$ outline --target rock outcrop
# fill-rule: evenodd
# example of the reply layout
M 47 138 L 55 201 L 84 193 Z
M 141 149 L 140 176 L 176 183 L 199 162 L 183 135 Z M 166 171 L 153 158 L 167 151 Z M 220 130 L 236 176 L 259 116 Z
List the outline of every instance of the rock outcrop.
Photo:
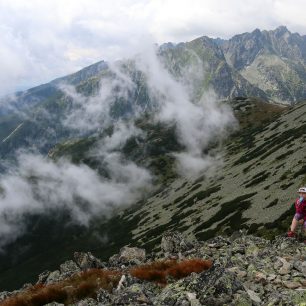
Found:
M 219 236 L 204 242 L 200 241 L 189 241 L 181 234 L 177 232 L 166 232 L 162 239 L 160 251 L 146 256 L 145 250 L 137 248 L 127 247 L 121 248 L 120 253 L 111 257 L 109 262 L 103 263 L 90 253 L 76 254 L 75 261 L 68 261 L 61 265 L 58 270 L 51 272 L 45 272 L 40 275 L 38 282 L 47 285 L 51 280 L 55 282 L 68 276 L 78 272 L 82 269 L 98 268 L 115 269 L 123 271 L 119 284 L 110 291 L 99 289 L 94 298 L 90 297 L 85 298 L 70 305 L 171 305 L 175 306 L 188 305 L 251 305 L 305 305 L 306 297 L 306 245 L 291 238 L 278 236 L 273 242 L 255 236 L 247 235 L 243 230 L 228 237 Z M 213 265 L 209 270 L 198 273 L 192 273 L 186 277 L 178 280 L 170 279 L 167 284 L 162 286 L 154 282 L 144 281 L 134 277 L 129 274 L 127 267 L 134 267 L 140 264 L 168 258 L 173 255 L 181 260 L 197 258 L 213 260 Z M 0 292 L 0 300 L 4 303 L 10 297 L 30 288 L 32 284 L 27 284 L 22 289 L 12 292 Z M 46 305 L 64 305 L 54 301 Z M 89 264 L 83 265 L 84 261 Z

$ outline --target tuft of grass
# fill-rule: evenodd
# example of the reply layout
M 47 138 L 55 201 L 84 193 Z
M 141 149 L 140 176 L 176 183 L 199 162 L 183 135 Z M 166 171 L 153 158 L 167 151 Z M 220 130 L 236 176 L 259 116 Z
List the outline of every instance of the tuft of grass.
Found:
M 167 282 L 166 278 L 168 269 L 173 267 L 177 264 L 177 260 L 165 260 L 161 261 L 158 261 L 143 265 L 135 267 L 130 270 L 130 274 L 135 277 L 142 280 L 151 281 L 156 282 L 160 284 L 166 284 Z
M 45 285 L 35 285 L 20 293 L 7 299 L 1 303 L 1 306 L 38 306 L 53 302 L 68 304 L 76 302 L 86 297 L 91 297 L 95 298 L 97 290 L 101 288 L 110 291 L 118 285 L 121 275 L 121 273 L 117 271 L 104 270 L 100 269 L 92 269 L 76 274 L 67 279 L 53 284 Z
M 208 270 L 212 265 L 212 261 L 208 260 L 198 259 L 192 259 L 179 262 L 175 260 L 171 260 L 155 262 L 148 264 L 140 266 L 134 268 L 130 270 L 131 275 L 142 280 L 152 281 L 160 284 L 167 285 L 167 278 L 170 276 L 176 279 L 184 278 L 194 272 L 199 273 L 205 270 Z
M 196 259 L 189 259 L 191 260 L 186 260 L 178 263 L 174 266 L 169 268 L 168 270 L 168 274 L 172 276 L 173 278 L 178 279 L 183 278 L 189 275 L 194 272 L 195 273 L 199 273 L 206 270 L 210 269 L 212 265 L 212 261 L 208 260 Z

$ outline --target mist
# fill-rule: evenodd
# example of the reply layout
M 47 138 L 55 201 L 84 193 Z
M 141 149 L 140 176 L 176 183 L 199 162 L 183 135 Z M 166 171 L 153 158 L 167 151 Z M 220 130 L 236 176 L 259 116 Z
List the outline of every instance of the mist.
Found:
M 141 199 L 153 189 L 153 177 L 150 171 L 123 156 L 120 152 L 127 140 L 136 136 L 145 137 L 145 133 L 134 125 L 135 120 L 142 117 L 145 112 L 151 112 L 155 121 L 174 125 L 179 142 L 186 148 L 183 152 L 172 153 L 176 160 L 176 170 L 178 174 L 190 178 L 196 177 L 214 165 L 216 160 L 205 151 L 211 142 L 222 141 L 228 134 L 229 127 L 235 126 L 235 120 L 230 108 L 220 102 L 212 90 L 208 90 L 199 96 L 194 94 L 196 86 L 205 73 L 205 64 L 197 57 L 194 65 L 183 71 L 179 77 L 172 75 L 164 65 L 157 46 L 150 43 L 127 62 L 141 72 L 150 97 L 149 106 L 137 104 L 131 97 L 137 97 L 137 85 L 129 72 L 125 68 L 127 60 L 117 61 L 109 63 L 109 73 L 100 80 L 98 91 L 94 95 L 84 96 L 75 87 L 64 83 L 58 85 L 65 96 L 64 100 L 71 102 L 71 106 L 64 117 L 62 124 L 65 128 L 75 130 L 78 135 L 97 135 L 112 125 L 114 133 L 101 139 L 89 154 L 98 158 L 108 174 L 107 178 L 102 176 L 85 164 L 74 164 L 68 158 L 52 159 L 25 149 L 16 153 L 17 163 L 0 177 L 0 249 L 21 235 L 26 229 L 25 224 L 26 216 L 30 214 L 48 214 L 54 210 L 64 209 L 69 211 L 73 220 L 83 225 L 88 225 L 92 217 L 99 215 L 109 217 L 115 209 L 121 209 L 129 206 Z M 119 100 L 133 109 L 124 119 L 112 116 L 112 108 Z

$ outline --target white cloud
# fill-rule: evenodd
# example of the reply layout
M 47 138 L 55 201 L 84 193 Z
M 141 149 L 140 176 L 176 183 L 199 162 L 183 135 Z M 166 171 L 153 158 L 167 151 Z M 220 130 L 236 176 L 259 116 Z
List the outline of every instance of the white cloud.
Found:
M 178 162 L 178 170 L 182 176 L 194 176 L 198 175 L 207 169 L 212 163 L 212 159 L 203 153 L 203 150 L 207 148 L 212 141 L 222 139 L 222 137 L 227 136 L 227 129 L 235 124 L 236 122 L 230 108 L 223 104 L 218 103 L 216 95 L 211 91 L 207 91 L 201 96 L 199 100 L 193 101 L 193 94 L 195 90 L 190 90 L 191 83 L 186 82 L 186 78 L 192 79 L 194 84 L 198 83 L 197 81 L 202 79 L 205 73 L 204 64 L 199 59 L 193 71 L 184 71 L 186 75 L 183 75 L 182 79 L 176 80 L 164 67 L 157 56 L 152 47 L 148 47 L 137 57 L 136 64 L 137 68 L 145 74 L 151 97 L 158 102 L 159 111 L 156 117 L 163 122 L 176 124 L 176 130 L 178 139 L 187 151 L 175 154 Z M 197 167 L 194 166 L 197 162 Z
M 223 0 L 120 0 L 113 1 L 101 0 L 31 0 L 27 1 L 19 0 L 2 0 L 0 4 L 0 33 L 1 37 L 0 54 L 1 69 L 0 74 L 0 95 L 8 92 L 46 82 L 53 78 L 73 72 L 85 66 L 102 59 L 111 60 L 130 56 L 141 42 L 149 36 L 159 43 L 170 41 L 176 42 L 190 40 L 198 36 L 205 35 L 228 38 L 235 34 L 255 29 L 272 29 L 282 24 L 287 25 L 290 30 L 306 34 L 306 26 L 303 13 L 306 8 L 306 1 L 298 0 L 294 2 L 287 0 L 235 0 L 231 1 Z
M 112 78 L 102 78 L 99 90 L 95 96 L 86 97 L 76 92 L 74 87 L 61 85 L 67 99 L 71 100 L 71 109 L 64 123 L 81 133 L 94 132 L 113 124 L 113 134 L 106 136 L 89 153 L 87 157 L 95 157 L 107 173 L 106 178 L 101 177 L 93 170 L 84 164 L 76 165 L 66 160 L 53 161 L 40 155 L 27 152 L 18 155 L 17 165 L 9 168 L 9 172 L 0 176 L 0 248 L 17 237 L 24 228 L 24 218 L 29 214 L 43 214 L 55 209 L 65 208 L 69 210 L 73 219 L 86 225 L 92 216 L 109 215 L 114 207 L 124 207 L 133 203 L 152 190 L 152 178 L 149 171 L 124 158 L 120 152 L 127 140 L 134 136 L 144 136 L 145 132 L 136 127 L 133 121 L 142 113 L 135 99 L 129 99 L 128 92 L 138 90 L 128 70 L 123 70 L 124 62 L 110 63 Z M 143 48 L 137 56 L 130 60 L 131 66 L 134 62 L 137 71 L 142 72 L 142 79 L 156 108 L 154 112 L 154 120 L 168 124 L 175 124 L 178 140 L 187 150 L 173 155 L 177 158 L 178 171 L 185 176 L 195 176 L 206 171 L 214 164 L 215 160 L 203 152 L 212 140 L 219 140 L 227 134 L 226 130 L 235 122 L 230 108 L 217 102 L 217 98 L 210 92 L 204 94 L 198 101 L 194 101 L 192 86 L 185 78 L 192 79 L 196 85 L 198 79 L 203 77 L 203 62 L 197 62 L 195 69 L 186 69 L 180 79 L 176 80 L 163 65 L 160 58 L 156 54 L 155 46 L 151 42 Z M 110 114 L 111 107 L 118 96 L 122 98 L 121 103 L 130 102 L 136 113 L 130 120 L 114 119 Z
M 20 235 L 25 228 L 25 217 L 30 214 L 47 214 L 55 210 L 67 209 L 74 221 L 86 225 L 92 217 L 98 215 L 109 216 L 115 208 L 121 208 L 136 202 L 151 186 L 151 175 L 147 170 L 139 167 L 132 162 L 124 161 L 119 153 L 105 151 L 105 156 L 100 152 L 104 158 L 104 165 L 109 172 L 110 178 L 103 178 L 86 165 L 75 165 L 68 161 L 63 159 L 56 162 L 35 154 L 23 153 L 19 155 L 17 167 L 12 168 L 10 172 L 0 177 L 1 190 L 0 195 L 0 249 Z

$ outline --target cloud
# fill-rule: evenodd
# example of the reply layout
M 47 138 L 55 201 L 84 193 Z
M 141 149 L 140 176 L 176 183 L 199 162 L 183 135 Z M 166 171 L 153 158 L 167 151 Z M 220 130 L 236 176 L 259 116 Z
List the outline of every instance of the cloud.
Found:
M 25 226 L 25 219 L 28 215 L 47 214 L 55 210 L 68 210 L 73 220 L 86 226 L 91 218 L 98 215 L 109 216 L 115 208 L 122 208 L 139 200 L 150 187 L 151 183 L 151 176 L 148 171 L 137 166 L 133 162 L 122 161 L 120 154 L 113 152 L 106 155 L 103 164 L 109 172 L 110 177 L 106 179 L 98 175 L 96 171 L 83 164 L 76 165 L 64 159 L 55 162 L 41 156 L 27 153 L 19 154 L 17 167 L 13 168 L 9 173 L 0 178 L 0 184 L 2 191 L 0 195 L 0 249 L 6 244 L 22 234 Z
M 181 76 L 177 80 L 174 76 L 170 74 L 156 54 L 156 50 L 151 47 L 146 49 L 143 53 L 139 54 L 136 60 L 136 67 L 145 74 L 148 86 L 152 100 L 157 101 L 159 110 L 155 118 L 163 122 L 175 124 L 178 138 L 182 145 L 187 148 L 185 152 L 174 154 L 178 161 L 178 169 L 182 176 L 194 176 L 198 175 L 209 167 L 212 163 L 209 157 L 202 152 L 208 147 L 211 142 L 218 141 L 228 134 L 226 130 L 235 124 L 235 119 L 230 108 L 224 104 L 218 103 L 218 99 L 212 90 L 206 90 L 199 99 L 194 101 L 194 95 L 197 86 L 205 74 L 205 65 L 198 57 L 194 67 L 191 63 L 191 69 L 183 69 Z
M 289 0 L 260 0 L 255 2 L 251 0 L 236 0 L 232 1 L 220 0 L 119 0 L 110 2 L 105 0 L 79 0 L 75 1 L 47 0 L 43 1 L 35 0 L 28 1 L 16 0 L 6 1 L 0 1 L 0 33 L 1 37 L 0 56 L 0 63 L 2 68 L 0 74 L 0 95 L 46 82 L 54 78 L 76 71 L 85 66 L 103 59 L 111 61 L 124 57 L 130 57 L 140 43 L 148 37 L 158 43 L 186 41 L 202 35 L 217 37 L 228 38 L 235 34 L 256 29 L 272 29 L 282 24 L 287 25 L 290 30 L 306 34 L 306 27 L 303 14 L 306 8 L 306 3 L 302 0 L 295 1 L 294 5 Z
M 134 120 L 142 116 L 146 108 L 144 104 L 142 109 L 134 97 L 139 88 L 136 84 L 135 73 L 130 73 L 137 71 L 149 93 L 150 101 L 154 106 L 151 112 L 155 121 L 175 125 L 178 141 L 187 149 L 173 155 L 177 160 L 178 173 L 185 176 L 196 176 L 215 164 L 215 160 L 204 152 L 211 142 L 217 142 L 227 135 L 227 130 L 234 122 L 233 114 L 229 108 L 217 102 L 217 98 L 212 92 L 207 91 L 195 101 L 194 87 L 205 73 L 205 66 L 197 57 L 194 66 L 184 68 L 177 79 L 166 69 L 155 45 L 151 42 L 147 44 L 131 59 L 110 63 L 108 73 L 100 80 L 100 87 L 95 95 L 85 96 L 78 92 L 74 87 L 61 84 L 59 86 L 65 95 L 64 100 L 72 106 L 63 122 L 65 128 L 71 128 L 81 135 L 89 135 L 96 134 L 108 127 L 113 126 L 113 133 L 101 139 L 97 146 L 91 149 L 88 157 L 93 157 L 102 164 L 106 174 L 104 178 L 95 171 L 84 164 L 76 165 L 65 159 L 54 161 L 35 153 L 25 152 L 17 153 L 17 165 L 9 168 L 9 172 L 0 177 L 2 192 L 0 196 L 0 237 L 3 245 L 19 236 L 24 228 L 24 218 L 30 214 L 46 214 L 55 209 L 67 209 L 74 220 L 86 225 L 93 216 L 102 215 L 109 216 L 114 208 L 121 208 L 132 204 L 143 197 L 144 193 L 152 190 L 152 177 L 149 171 L 124 158 L 120 152 L 127 140 L 134 136 L 145 137 L 145 133 L 134 125 Z M 112 116 L 112 107 L 118 99 L 121 107 L 128 103 L 132 108 L 131 116 L 120 118 Z
M 85 96 L 77 92 L 74 86 L 68 85 L 64 83 L 59 84 L 59 88 L 71 102 L 72 106 L 63 123 L 66 127 L 85 133 L 91 132 L 99 130 L 100 131 L 109 126 L 114 120 L 110 114 L 115 103 L 120 100 L 123 107 L 127 105 L 131 93 L 136 91 L 136 85 L 130 77 L 121 71 L 121 62 L 109 63 L 109 73 L 101 78 L 98 85 L 98 91 L 95 95 Z M 134 120 L 137 116 L 136 105 L 134 108 Z

